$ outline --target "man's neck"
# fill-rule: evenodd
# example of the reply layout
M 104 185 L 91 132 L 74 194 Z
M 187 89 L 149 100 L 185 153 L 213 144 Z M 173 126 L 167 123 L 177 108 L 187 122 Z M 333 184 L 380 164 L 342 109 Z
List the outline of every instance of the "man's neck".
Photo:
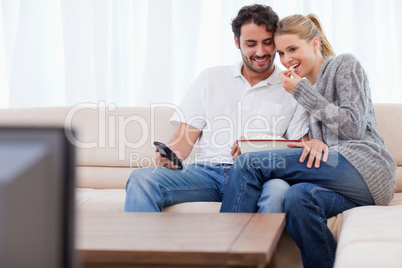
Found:
M 260 82 L 267 79 L 270 75 L 271 76 L 275 69 L 275 65 L 272 66 L 268 71 L 264 73 L 260 73 L 254 72 L 250 70 L 246 67 L 243 64 L 241 72 L 244 78 L 248 81 L 251 86 L 252 87 L 259 83 Z

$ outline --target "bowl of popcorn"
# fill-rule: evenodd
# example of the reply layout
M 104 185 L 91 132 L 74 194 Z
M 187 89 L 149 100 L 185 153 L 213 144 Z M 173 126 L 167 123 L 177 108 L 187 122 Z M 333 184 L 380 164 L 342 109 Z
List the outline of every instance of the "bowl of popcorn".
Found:
M 261 151 L 268 150 L 282 149 L 289 148 L 288 146 L 287 148 L 287 143 L 292 142 L 297 142 L 297 140 L 288 140 L 280 136 L 262 135 L 263 134 L 260 135 L 249 139 L 243 138 L 243 137 L 238 140 L 237 141 L 241 150 L 242 153 Z

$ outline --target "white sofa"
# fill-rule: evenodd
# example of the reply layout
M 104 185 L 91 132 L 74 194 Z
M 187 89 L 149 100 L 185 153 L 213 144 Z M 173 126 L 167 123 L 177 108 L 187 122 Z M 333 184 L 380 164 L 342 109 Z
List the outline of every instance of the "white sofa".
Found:
M 74 129 L 75 135 L 67 129 L 66 134 L 77 147 L 77 182 L 76 201 L 77 211 L 93 211 L 111 213 L 123 210 L 125 195 L 125 185 L 131 171 L 135 168 L 154 165 L 154 154 L 153 140 L 168 142 L 176 130 L 169 122 L 173 109 L 168 107 L 117 107 L 102 103 L 84 106 L 11 109 L 0 110 L 0 126 L 61 126 Z M 329 219 L 328 225 L 338 241 L 335 266 L 340 268 L 373 267 L 402 267 L 402 143 L 399 139 L 402 126 L 397 123 L 402 115 L 402 104 L 376 104 L 375 107 L 379 129 L 398 166 L 397 175 L 397 191 L 389 207 L 370 206 L 354 208 Z M 277 267 L 302 267 L 300 253 L 285 231 L 280 241 L 277 254 Z M 164 209 L 164 212 L 210 212 L 219 213 L 220 203 L 206 202 L 181 203 Z

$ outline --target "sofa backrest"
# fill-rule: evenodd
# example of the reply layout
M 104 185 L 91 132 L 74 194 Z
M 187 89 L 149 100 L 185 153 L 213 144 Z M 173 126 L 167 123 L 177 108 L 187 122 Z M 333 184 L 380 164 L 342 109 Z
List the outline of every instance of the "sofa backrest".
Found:
M 0 110 L 0 125 L 45 127 L 50 126 L 66 126 L 66 134 L 71 142 L 75 144 L 77 149 L 77 165 L 82 166 L 110 166 L 135 168 L 141 166 L 150 166 L 155 153 L 152 142 L 156 140 L 167 143 L 176 129 L 169 121 L 174 109 L 163 107 L 148 108 L 142 107 L 118 107 L 111 110 L 109 108 L 96 106 L 92 107 L 74 106 L 76 107 L 54 107 Z M 136 161 L 137 157 L 143 160 Z
M 71 142 L 76 145 L 77 172 L 77 186 L 87 188 L 124 188 L 130 172 L 135 168 L 146 166 L 154 166 L 155 149 L 153 145 L 154 140 L 167 143 L 176 131 L 177 127 L 173 126 L 169 121 L 175 109 L 167 107 L 120 107 L 101 105 L 96 105 L 65 107 L 55 107 L 8 109 L 0 110 L 0 126 L 21 126 L 44 127 L 58 126 L 66 128 L 66 134 Z
M 85 106 L 7 109 L 0 110 L 0 126 L 32 126 L 36 127 L 57 126 L 66 126 L 66 134 L 77 147 L 77 169 L 78 187 L 101 188 L 124 188 L 129 174 L 134 168 L 154 165 L 155 149 L 153 145 L 154 140 L 167 143 L 178 128 L 171 124 L 169 120 L 174 111 L 174 107 L 118 107 L 100 104 Z M 398 123 L 398 117 L 402 116 L 402 104 L 375 104 L 375 109 L 379 130 L 385 141 L 398 166 L 397 175 L 397 192 L 402 192 L 402 143 L 399 138 L 402 128 Z M 76 130 L 74 135 L 70 129 Z
M 397 187 L 396 192 L 402 192 L 402 142 L 401 138 L 402 132 L 402 126 L 399 122 L 399 120 L 402 116 L 402 104 L 398 103 L 398 104 L 374 104 L 376 116 L 379 131 L 384 140 L 387 147 L 396 162 L 397 166 Z

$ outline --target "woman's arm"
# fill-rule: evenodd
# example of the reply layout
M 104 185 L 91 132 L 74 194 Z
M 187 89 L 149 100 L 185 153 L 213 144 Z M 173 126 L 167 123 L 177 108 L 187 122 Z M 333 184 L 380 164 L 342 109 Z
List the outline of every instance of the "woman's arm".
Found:
M 321 140 L 315 139 L 310 140 L 308 134 L 304 135 L 300 142 L 291 142 L 287 144 L 288 147 L 293 148 L 304 148 L 303 152 L 299 159 L 299 162 L 303 163 L 308 155 L 309 157 L 307 163 L 307 167 L 310 168 L 313 166 L 314 161 L 314 168 L 319 168 L 321 161 L 325 162 L 328 160 L 329 150 L 328 146 Z
M 314 89 L 307 79 L 303 79 L 294 87 L 293 94 L 296 100 L 303 105 L 313 118 L 325 125 L 330 131 L 336 134 L 342 140 L 363 139 L 366 129 L 366 113 L 369 89 L 366 75 L 360 63 L 352 55 L 344 55 L 336 58 L 327 66 L 321 79 L 317 84 L 318 88 Z M 332 96 L 328 96 L 328 92 L 332 92 Z M 331 102 L 327 98 L 332 98 Z

